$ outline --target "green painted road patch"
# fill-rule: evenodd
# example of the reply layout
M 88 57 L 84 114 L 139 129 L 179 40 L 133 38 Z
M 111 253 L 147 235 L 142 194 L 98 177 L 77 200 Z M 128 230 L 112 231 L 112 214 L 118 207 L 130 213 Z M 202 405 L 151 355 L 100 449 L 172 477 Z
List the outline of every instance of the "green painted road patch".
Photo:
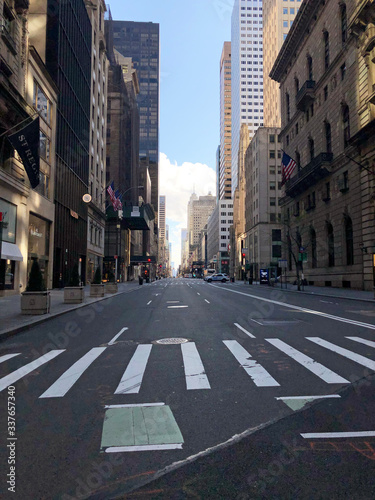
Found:
M 182 448 L 183 438 L 172 412 L 169 406 L 163 405 L 152 406 L 142 405 L 126 405 L 106 409 L 103 427 L 101 445 L 101 450 L 106 452 L 137 451 L 145 451 L 169 449 Z

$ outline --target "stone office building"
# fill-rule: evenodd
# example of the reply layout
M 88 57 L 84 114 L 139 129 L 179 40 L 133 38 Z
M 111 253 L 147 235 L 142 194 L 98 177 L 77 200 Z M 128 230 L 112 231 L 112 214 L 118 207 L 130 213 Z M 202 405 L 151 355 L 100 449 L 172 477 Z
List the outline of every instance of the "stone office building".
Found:
M 282 128 L 281 135 L 284 150 L 296 161 L 297 166 L 286 185 L 282 205 L 284 228 L 284 242 L 283 255 L 288 261 L 288 280 L 295 280 L 297 265 L 302 269 L 306 280 L 315 285 L 372 289 L 374 285 L 375 231 L 374 225 L 375 169 L 374 121 L 375 113 L 374 85 L 375 81 L 374 52 L 375 48 L 374 2 L 370 0 L 349 0 L 345 2 L 304 0 L 271 72 L 271 77 L 281 84 Z

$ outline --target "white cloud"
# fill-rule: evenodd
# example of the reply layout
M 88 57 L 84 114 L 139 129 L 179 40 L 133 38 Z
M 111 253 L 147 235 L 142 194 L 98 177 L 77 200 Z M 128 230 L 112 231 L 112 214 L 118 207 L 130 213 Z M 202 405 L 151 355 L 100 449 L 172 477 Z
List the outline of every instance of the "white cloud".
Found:
M 198 196 L 207 195 L 210 191 L 212 195 L 216 194 L 216 172 L 206 164 L 185 162 L 181 166 L 171 162 L 165 153 L 161 153 L 159 167 L 159 195 L 166 195 L 166 222 L 170 227 L 170 231 L 169 240 L 172 244 L 172 257 L 171 261 L 174 262 L 176 267 L 180 264 L 181 242 L 181 229 L 187 227 L 187 206 L 191 195 L 194 191 Z

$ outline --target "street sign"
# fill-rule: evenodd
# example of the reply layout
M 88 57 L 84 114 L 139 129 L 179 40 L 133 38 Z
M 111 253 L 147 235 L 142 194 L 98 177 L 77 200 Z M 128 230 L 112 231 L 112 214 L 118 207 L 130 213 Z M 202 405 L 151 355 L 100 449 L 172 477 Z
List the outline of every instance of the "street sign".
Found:
M 298 257 L 299 257 L 298 260 L 300 262 L 307 262 L 307 252 L 302 252 L 304 253 L 300 253 Z
M 0 222 L 4 221 L 3 220 L 3 212 L 0 212 Z
M 118 257 L 119 256 L 115 255 L 114 257 L 115 261 Z
M 283 269 L 283 268 L 287 268 L 287 260 L 285 259 L 282 259 L 278 260 L 278 266 Z

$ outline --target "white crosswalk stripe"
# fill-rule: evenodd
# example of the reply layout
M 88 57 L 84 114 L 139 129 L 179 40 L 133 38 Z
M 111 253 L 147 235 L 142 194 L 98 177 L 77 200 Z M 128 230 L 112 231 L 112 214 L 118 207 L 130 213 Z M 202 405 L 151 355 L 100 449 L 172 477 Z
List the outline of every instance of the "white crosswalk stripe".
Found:
M 333 384 L 342 383 L 349 383 L 349 381 L 317 362 L 311 358 L 295 349 L 287 344 L 281 340 L 277 339 L 264 339 L 275 347 L 289 356 L 302 365 L 307 369 L 323 380 L 327 383 Z
M 22 367 L 6 376 L 0 379 L 0 391 L 15 383 L 22 378 L 29 374 L 33 371 L 54 358 L 65 351 L 65 349 L 60 350 L 53 350 Z
M 154 346 L 150 344 L 138 345 L 132 354 L 114 394 L 136 394 L 140 392 L 145 374 L 152 378 L 152 370 L 146 373 L 152 348 L 155 347 L 154 362 L 157 363 L 158 349 L 167 347 Z M 91 349 L 64 371 L 50 387 L 41 394 L 38 399 L 57 398 L 62 398 L 74 385 L 78 384 L 82 376 L 105 350 L 116 348 L 104 346 Z M 231 363 L 234 375 L 237 376 L 235 372 L 236 360 L 250 377 L 256 387 L 279 387 L 280 383 L 253 356 L 240 343 L 235 340 L 224 340 L 223 343 L 233 356 Z M 307 370 L 328 384 L 346 384 L 350 382 L 340 374 L 336 373 L 326 366 L 280 339 L 276 338 L 266 338 L 265 341 L 278 351 L 280 351 Z M 204 390 L 211 389 L 210 374 L 206 371 L 196 342 L 188 342 L 180 345 L 183 364 L 179 369 L 184 371 L 186 386 L 186 390 Z M 6 375 L 0 379 L 0 391 L 16 382 L 58 356 L 66 350 L 62 349 L 52 351 Z M 318 337 L 305 337 L 307 347 L 312 342 L 325 349 L 333 352 L 332 357 L 342 356 L 370 369 L 375 371 L 375 361 L 348 349 L 344 348 Z M 357 337 L 345 337 L 349 340 L 375 348 L 375 341 Z M 22 353 L 14 353 L 0 356 L 0 363 L 18 356 Z M 304 390 L 304 378 L 301 378 L 301 390 Z M 290 376 L 295 380 L 294 371 L 289 371 Z M 275 365 L 271 364 L 271 369 L 275 371 Z M 100 363 L 95 365 L 100 368 Z M 293 362 L 290 369 L 293 370 Z
M 70 367 L 66 372 L 62 374 L 60 378 L 41 395 L 40 398 L 44 398 L 63 397 L 80 377 L 84 372 L 95 360 L 101 354 L 106 350 L 106 347 L 98 347 L 92 349 Z
M 272 387 L 281 385 L 256 361 L 251 359 L 250 360 L 251 356 L 237 341 L 222 341 L 232 353 L 257 386 L 264 387 Z
M 336 353 L 372 370 L 375 370 L 375 362 L 361 355 L 354 353 L 347 349 L 338 346 L 330 342 L 324 340 L 318 337 L 305 337 L 309 340 Z

